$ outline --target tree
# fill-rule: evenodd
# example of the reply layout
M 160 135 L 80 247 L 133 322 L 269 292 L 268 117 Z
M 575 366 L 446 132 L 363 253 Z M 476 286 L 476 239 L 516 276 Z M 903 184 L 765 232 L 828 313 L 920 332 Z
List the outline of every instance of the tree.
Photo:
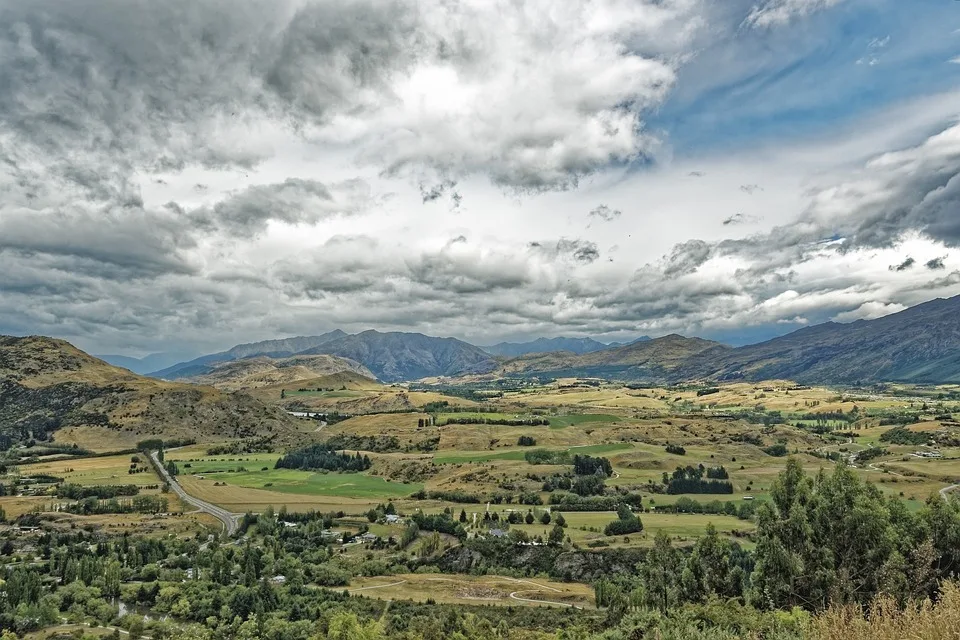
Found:
M 104 580 L 103 595 L 109 597 L 118 597 L 120 594 L 121 572 L 121 564 L 116 560 L 110 560 L 106 565 L 104 572 Z
M 360 622 L 355 613 L 349 612 L 336 612 L 330 619 L 326 636 L 326 640 L 379 640 L 385 637 L 382 626 L 376 621 L 371 621 L 364 624 Z M 323 640 L 324 636 L 315 636 L 315 640 Z
M 466 523 L 468 519 L 466 514 L 465 509 L 462 509 L 460 514 L 459 517 L 459 522 L 462 523 Z
M 763 504 L 758 511 L 756 566 L 752 579 L 755 590 L 753 600 L 761 606 L 788 607 L 799 606 L 817 611 L 831 604 L 866 604 L 884 590 L 903 561 L 922 540 L 909 533 L 917 528 L 904 510 L 891 507 L 876 487 L 867 483 L 841 463 L 829 475 L 821 471 L 814 480 L 806 477 L 799 462 L 791 458 L 771 489 L 773 505 Z
M 554 545 L 558 545 L 562 544 L 565 536 L 565 533 L 563 528 L 559 523 L 555 524 L 550 533 L 548 539 L 549 544 Z
M 648 553 L 645 560 L 640 567 L 648 603 L 666 613 L 676 601 L 678 576 L 677 569 L 679 562 L 678 552 L 673 548 L 669 536 L 661 529 L 655 537 L 653 548 Z
M 525 521 L 527 525 L 531 525 L 535 523 L 535 518 L 532 512 L 528 512 L 525 517 Z
M 555 518 L 555 522 L 558 526 L 562 527 L 566 527 L 567 525 L 566 521 L 562 514 L 563 513 L 557 513 Z
M 541 516 L 540 519 L 541 524 L 545 525 L 549 525 L 551 521 L 551 516 L 549 511 L 544 511 Z

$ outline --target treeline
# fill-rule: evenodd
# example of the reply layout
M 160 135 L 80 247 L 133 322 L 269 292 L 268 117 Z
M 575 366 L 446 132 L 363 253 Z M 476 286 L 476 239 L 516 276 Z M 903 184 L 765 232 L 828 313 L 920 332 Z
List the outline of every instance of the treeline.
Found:
M 166 513 L 169 509 L 167 497 L 148 495 L 138 495 L 129 500 L 119 500 L 115 498 L 104 500 L 91 497 L 67 505 L 61 510 L 78 515 L 115 514 L 141 513 L 148 514 Z
M 288 453 L 280 457 L 275 464 L 275 468 L 282 468 L 308 470 L 348 471 L 355 472 L 369 469 L 372 463 L 368 456 L 357 453 L 353 455 L 345 452 L 335 450 L 323 443 L 317 443 Z
M 122 496 L 134 496 L 139 494 L 140 488 L 138 485 L 91 485 L 87 486 L 70 483 L 58 485 L 56 492 L 56 496 L 60 498 L 64 498 L 76 500 L 91 498 L 107 499 Z
M 550 423 L 548 419 L 535 417 L 533 418 L 489 418 L 473 416 L 464 417 L 448 418 L 439 423 L 439 426 L 453 425 L 456 424 L 462 425 L 477 424 L 494 425 L 511 426 L 548 426 Z
M 558 493 L 550 495 L 549 504 L 558 511 L 568 512 L 587 512 L 616 511 L 623 503 L 634 509 L 640 509 L 642 504 L 642 495 L 637 493 L 630 493 L 613 496 L 582 496 L 571 494 L 562 494 Z
M 670 476 L 664 471 L 662 481 L 666 488 L 668 494 L 696 493 L 701 494 L 733 494 L 733 485 L 728 481 L 709 478 L 716 477 L 728 478 L 726 470 L 721 467 L 711 469 L 709 473 L 703 466 L 693 467 L 689 465 L 685 467 L 678 467 Z M 708 475 L 706 480 L 703 476 Z
M 661 513 L 727 515 L 743 520 L 750 520 L 754 515 L 758 506 L 757 501 L 745 501 L 739 504 L 731 501 L 723 501 L 715 500 L 703 503 L 691 498 L 684 496 L 679 498 L 672 504 L 656 505 L 655 511 Z
M 470 504 L 478 504 L 483 502 L 483 497 L 460 490 L 437 490 L 429 491 L 421 490 L 411 495 L 411 499 L 418 500 L 423 500 L 427 499 Z

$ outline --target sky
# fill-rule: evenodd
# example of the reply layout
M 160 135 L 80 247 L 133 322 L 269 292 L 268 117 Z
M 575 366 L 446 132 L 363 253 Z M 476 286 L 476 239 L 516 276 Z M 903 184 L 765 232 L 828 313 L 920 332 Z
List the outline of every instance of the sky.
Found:
M 256 340 L 372 328 L 458 337 L 479 344 L 557 335 L 612 341 L 681 332 L 743 345 L 813 324 L 877 318 L 933 298 L 960 295 L 960 3 L 949 0 L 537 0 L 0 0 L 0 333 L 60 336 L 93 353 L 209 352 Z

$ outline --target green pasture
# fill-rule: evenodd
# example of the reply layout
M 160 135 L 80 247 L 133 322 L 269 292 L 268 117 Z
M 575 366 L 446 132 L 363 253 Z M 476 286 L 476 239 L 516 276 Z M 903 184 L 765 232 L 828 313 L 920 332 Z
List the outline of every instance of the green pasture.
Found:
M 526 452 L 537 449 L 558 450 L 569 450 L 572 454 L 589 455 L 595 455 L 631 449 L 633 445 L 626 443 L 609 443 L 593 445 L 577 446 L 567 448 L 545 447 L 527 447 L 511 449 L 506 451 L 458 451 L 442 452 L 435 454 L 433 459 L 435 464 L 457 464 L 483 462 L 498 460 L 524 460 Z
M 605 424 L 619 421 L 622 419 L 614 415 L 604 414 L 575 414 L 571 415 L 551 416 L 547 419 L 549 419 L 551 429 L 561 429 L 573 426 L 595 423 Z
M 217 474 L 209 479 L 247 488 L 262 489 L 283 493 L 358 498 L 390 499 L 406 497 L 423 488 L 423 484 L 413 483 L 390 482 L 382 478 L 361 473 L 319 473 L 289 469 L 271 469 L 267 471 L 251 471 L 240 473 L 227 473 Z

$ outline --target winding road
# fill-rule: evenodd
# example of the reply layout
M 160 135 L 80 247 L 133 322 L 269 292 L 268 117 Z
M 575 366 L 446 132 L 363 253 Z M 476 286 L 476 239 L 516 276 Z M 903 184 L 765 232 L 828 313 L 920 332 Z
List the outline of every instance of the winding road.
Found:
M 150 457 L 157 472 L 181 500 L 194 506 L 200 511 L 215 516 L 223 525 L 225 533 L 229 536 L 234 534 L 238 528 L 237 515 L 213 504 L 192 496 L 186 492 L 174 477 L 170 475 L 159 459 L 157 452 L 150 452 Z
M 949 494 L 950 492 L 960 488 L 960 484 L 954 484 L 947 487 L 940 489 L 939 492 L 944 501 L 949 502 L 950 499 Z

